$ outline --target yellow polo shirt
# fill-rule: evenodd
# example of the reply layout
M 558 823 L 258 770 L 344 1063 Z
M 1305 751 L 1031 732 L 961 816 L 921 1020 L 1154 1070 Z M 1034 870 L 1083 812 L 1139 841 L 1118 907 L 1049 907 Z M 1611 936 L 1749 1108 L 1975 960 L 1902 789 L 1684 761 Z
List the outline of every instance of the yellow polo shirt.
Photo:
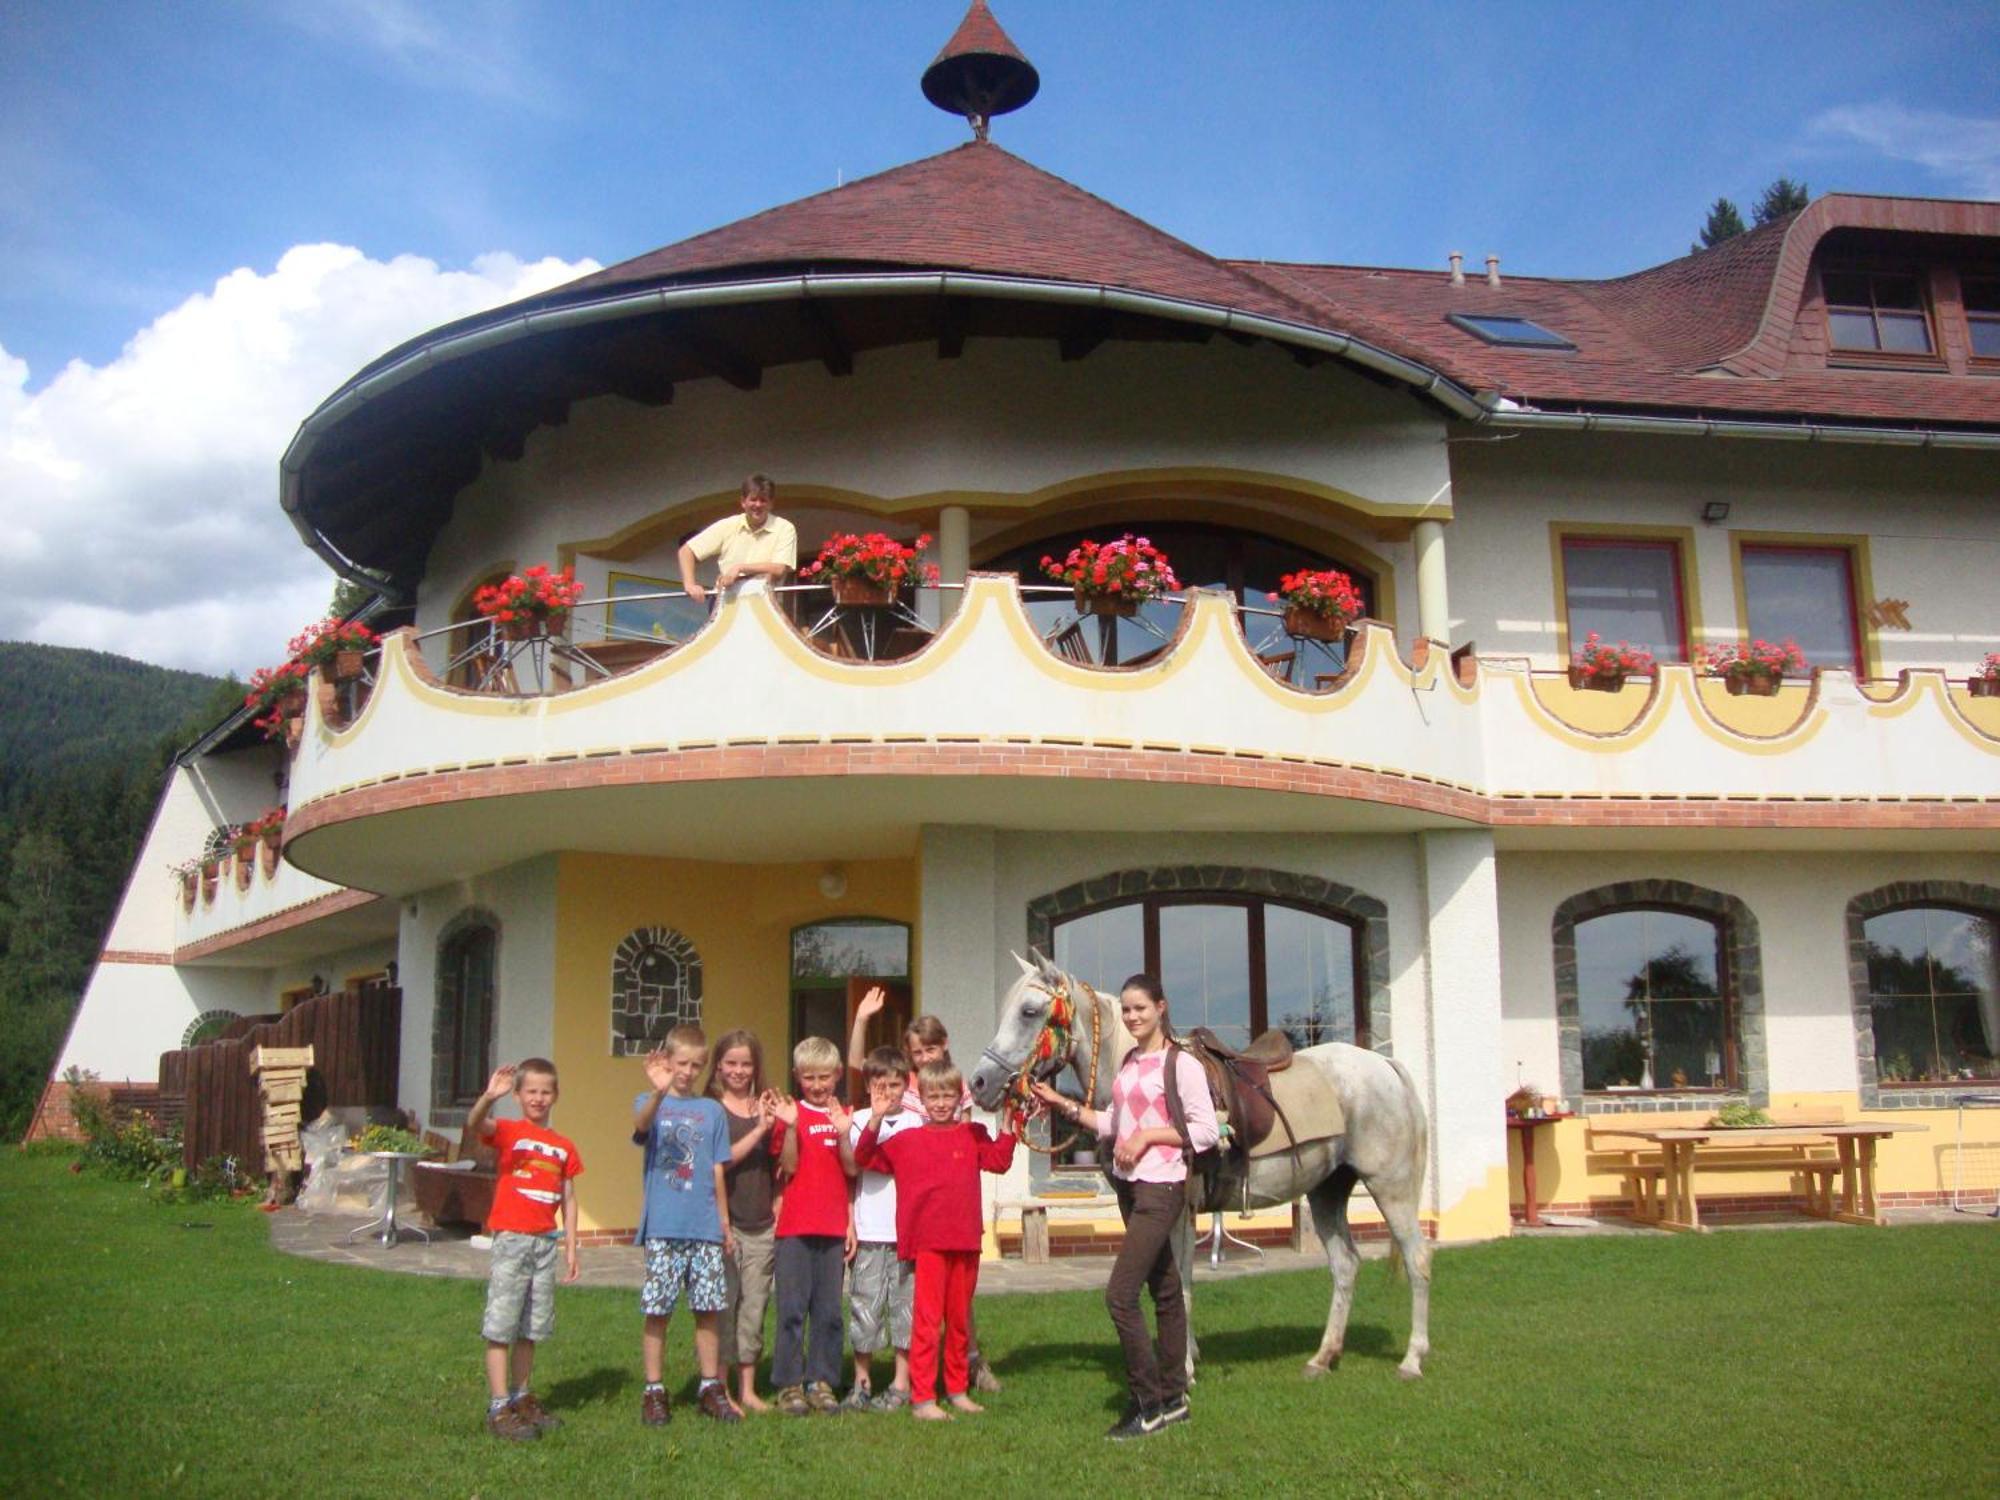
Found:
M 780 563 L 789 570 L 797 570 L 797 537 L 793 523 L 774 515 L 768 516 L 764 527 L 753 532 L 746 517 L 740 512 L 716 522 L 694 535 L 687 544 L 697 562 L 716 561 L 718 569 L 748 565 Z

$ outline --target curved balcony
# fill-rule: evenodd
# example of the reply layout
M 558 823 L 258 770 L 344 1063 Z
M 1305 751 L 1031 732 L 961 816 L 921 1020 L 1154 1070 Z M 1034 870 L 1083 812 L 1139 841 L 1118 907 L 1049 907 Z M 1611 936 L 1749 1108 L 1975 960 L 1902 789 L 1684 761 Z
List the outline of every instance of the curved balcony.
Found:
M 266 966 L 294 955 L 297 940 L 288 937 L 311 923 L 314 935 L 300 953 L 323 949 L 331 920 L 357 942 L 394 932 L 394 910 L 363 912 L 379 902 L 369 891 L 348 889 L 309 874 L 280 857 L 276 847 L 261 844 L 246 858 L 232 855 L 222 860 L 214 881 L 195 877 L 175 889 L 174 960 L 177 964 L 210 963 L 228 966 Z
M 1304 688 L 1282 680 L 1246 637 L 1227 595 L 1194 593 L 1172 635 L 1146 661 L 1109 667 L 1067 658 L 1034 626 L 1012 577 L 974 576 L 958 609 L 915 655 L 895 661 L 834 660 L 813 647 L 767 595 L 731 603 L 693 637 L 638 668 L 562 692 L 480 694 L 440 683 L 406 631 L 389 638 L 375 690 L 352 724 L 334 729 L 315 701 L 294 766 L 287 854 L 324 878 L 387 892 L 415 889 L 556 848 L 746 861 L 904 854 L 925 822 L 1062 831 L 1237 829 L 1339 834 L 1475 824 L 1534 829 L 1742 827 L 1746 841 L 1794 830 L 1920 828 L 1981 838 L 2000 821 L 2000 722 L 1934 673 L 1913 673 L 1886 699 L 1865 695 L 1848 674 L 1825 672 L 1771 700 L 1732 699 L 1678 665 L 1614 694 L 1572 692 L 1562 679 L 1503 662 L 1464 663 L 1463 677 L 1436 651 L 1406 664 L 1385 626 L 1365 624 L 1342 671 Z

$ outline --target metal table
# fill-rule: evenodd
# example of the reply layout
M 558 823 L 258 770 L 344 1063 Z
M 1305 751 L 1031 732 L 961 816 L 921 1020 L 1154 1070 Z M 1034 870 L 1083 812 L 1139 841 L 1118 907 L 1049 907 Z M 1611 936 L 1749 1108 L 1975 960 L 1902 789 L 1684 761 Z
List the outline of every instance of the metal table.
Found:
M 349 1233 L 348 1242 L 379 1228 L 380 1233 L 374 1236 L 385 1248 L 399 1241 L 400 1231 L 396 1219 L 400 1183 L 405 1163 L 424 1160 L 429 1153 L 398 1151 L 370 1151 L 362 1154 L 387 1163 L 388 1189 L 384 1215 L 379 1219 L 369 1221 Z M 409 1232 L 420 1236 L 429 1244 L 431 1237 L 427 1230 L 409 1225 Z

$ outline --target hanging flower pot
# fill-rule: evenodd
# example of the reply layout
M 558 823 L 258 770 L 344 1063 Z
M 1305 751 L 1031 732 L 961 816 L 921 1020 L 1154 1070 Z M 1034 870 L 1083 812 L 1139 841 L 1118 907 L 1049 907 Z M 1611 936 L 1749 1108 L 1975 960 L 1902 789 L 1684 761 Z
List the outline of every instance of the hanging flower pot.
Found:
M 1052 580 L 1073 588 L 1077 613 L 1120 618 L 1133 618 L 1142 604 L 1168 595 L 1181 588 L 1166 554 L 1145 538 L 1129 534 L 1110 543 L 1084 540 L 1059 563 L 1052 557 L 1041 558 L 1042 572 Z
M 1651 653 L 1622 640 L 1614 645 L 1604 642 L 1595 631 L 1589 633 L 1573 654 L 1568 669 L 1568 681 L 1574 690 L 1615 692 L 1620 691 L 1628 674 L 1653 672 L 1657 663 Z
M 534 565 L 523 573 L 477 589 L 473 602 L 479 613 L 494 621 L 504 638 L 515 641 L 540 639 L 561 631 L 572 608 L 583 598 L 584 586 L 576 581 L 571 567 L 554 573 L 544 565 Z
M 279 844 L 276 837 L 272 837 L 261 845 L 261 869 L 265 878 L 270 879 L 275 875 L 279 857 Z
M 1780 689 L 1782 678 L 1776 674 L 1756 672 L 1734 672 L 1725 677 L 1726 691 L 1733 696 L 1750 696 L 1775 697 Z
M 235 856 L 234 867 L 235 883 L 238 891 L 245 891 L 249 888 L 254 870 L 254 844 L 250 850 L 239 849 Z
M 1984 659 L 1980 671 L 1969 679 L 1967 684 L 1970 695 L 1977 698 L 1989 698 L 2000 697 L 2000 653 L 1989 653 Z
M 543 639 L 558 632 L 567 615 L 533 614 L 524 614 L 498 621 L 500 632 L 505 639 L 518 642 Z
M 1568 670 L 1568 680 L 1572 689 L 1580 691 L 1598 691 L 1615 693 L 1622 690 L 1625 678 L 1622 672 L 1602 672 L 1571 666 Z
M 180 876 L 182 901 L 184 910 L 191 912 L 194 908 L 199 882 L 199 872 L 195 870 L 186 870 Z
M 1087 594 L 1079 591 L 1075 597 L 1077 611 L 1081 614 L 1124 619 L 1136 617 L 1141 601 L 1120 595 L 1106 594 Z
M 870 582 L 866 579 L 850 577 L 834 577 L 829 580 L 829 587 L 836 604 L 845 607 L 885 607 L 891 603 L 892 591 L 888 587 Z
M 201 895 L 204 904 L 213 903 L 219 879 L 219 864 L 214 861 L 207 861 L 201 866 L 200 877 Z
M 1269 601 L 1285 605 L 1282 621 L 1284 632 L 1292 638 L 1330 643 L 1349 639 L 1354 621 L 1365 612 L 1365 601 L 1349 574 L 1338 569 L 1303 569 L 1283 576 L 1276 591 L 1266 593 Z
M 335 682 L 346 682 L 359 679 L 362 675 L 365 658 L 365 654 L 360 649 L 336 651 L 332 659 L 331 674 Z
M 303 718 L 295 715 L 284 717 L 283 724 L 283 737 L 288 750 L 296 751 L 302 739 Z

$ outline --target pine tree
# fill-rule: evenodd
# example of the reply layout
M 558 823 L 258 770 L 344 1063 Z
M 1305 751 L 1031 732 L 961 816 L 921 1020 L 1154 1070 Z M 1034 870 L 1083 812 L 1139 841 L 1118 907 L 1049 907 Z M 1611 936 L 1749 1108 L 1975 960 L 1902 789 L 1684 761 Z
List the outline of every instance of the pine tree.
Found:
M 1743 233 L 1746 227 L 1735 204 L 1726 197 L 1719 197 L 1711 207 L 1701 232 L 1699 243 L 1690 246 L 1690 253 L 1709 248 Z
M 1760 226 L 1806 207 L 1810 200 L 1807 184 L 1781 176 L 1765 189 L 1753 211 L 1755 223 Z

